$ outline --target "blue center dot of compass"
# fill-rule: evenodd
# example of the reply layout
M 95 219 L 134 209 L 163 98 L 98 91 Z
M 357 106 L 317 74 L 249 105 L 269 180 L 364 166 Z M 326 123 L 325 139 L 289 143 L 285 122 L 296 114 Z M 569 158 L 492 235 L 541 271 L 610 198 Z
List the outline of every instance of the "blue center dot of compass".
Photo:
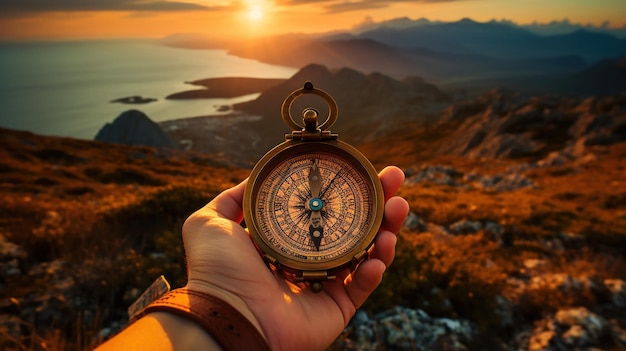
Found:
M 323 202 L 321 199 L 317 198 L 312 198 L 309 202 L 309 206 L 311 210 L 316 211 L 317 211 L 321 210 L 323 206 Z

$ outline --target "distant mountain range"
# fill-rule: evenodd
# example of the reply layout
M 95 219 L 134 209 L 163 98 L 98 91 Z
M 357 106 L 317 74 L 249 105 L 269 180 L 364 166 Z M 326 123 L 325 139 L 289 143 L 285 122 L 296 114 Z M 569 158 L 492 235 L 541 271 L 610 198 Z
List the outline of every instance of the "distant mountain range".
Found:
M 626 57 L 626 39 L 621 39 L 609 34 L 581 29 L 565 34 L 544 36 L 508 23 L 494 21 L 481 23 L 466 19 L 455 22 L 432 22 L 425 20 L 400 19 L 387 25 L 378 25 L 369 30 L 311 36 L 305 35 L 287 35 L 227 44 L 214 42 L 208 39 L 173 37 L 166 38 L 165 44 L 193 48 L 222 46 L 228 49 L 231 54 L 270 63 L 291 66 L 300 68 L 312 63 L 324 65 L 332 69 L 348 67 L 367 73 L 378 72 L 400 79 L 409 76 L 418 76 L 444 87 L 458 87 L 465 88 L 486 85 L 530 89 L 535 86 L 557 93 L 583 91 L 579 89 L 567 89 L 567 84 L 600 71 L 606 79 L 616 75 L 625 67 L 610 63 Z M 597 93 L 621 91 L 626 83 L 607 83 L 595 77 L 582 93 Z M 606 68 L 598 71 L 592 67 L 609 64 Z M 606 74 L 608 69 L 616 70 L 617 74 Z
M 564 34 L 568 34 L 583 29 L 592 32 L 607 34 L 626 40 L 626 26 L 618 27 L 611 27 L 610 23 L 606 22 L 599 26 L 588 24 L 584 24 L 573 23 L 566 19 L 558 21 L 557 20 L 546 23 L 539 23 L 535 22 L 528 24 L 519 24 L 509 20 L 504 19 L 499 21 L 492 19 L 489 23 L 500 24 L 523 29 L 535 34 L 545 36 Z M 442 24 L 442 21 L 433 21 L 425 18 L 421 18 L 413 20 L 407 17 L 396 18 L 389 20 L 378 22 L 374 22 L 372 18 L 368 17 L 364 21 L 353 28 L 351 32 L 360 33 L 365 32 L 384 27 L 399 29 L 404 29 L 412 27 Z
M 467 18 L 457 22 L 422 25 L 400 29 L 381 27 L 353 36 L 362 39 L 372 39 L 394 47 L 410 49 L 415 48 L 428 49 L 436 52 L 469 55 L 479 54 L 495 58 L 514 59 L 552 58 L 566 56 L 578 56 L 588 62 L 592 63 L 605 58 L 614 58 L 626 55 L 626 40 L 619 39 L 607 34 L 592 32 L 582 29 L 566 34 L 546 36 L 541 36 L 524 29 L 496 22 L 478 23 Z M 332 40 L 338 37 L 345 40 L 346 34 L 341 34 L 326 38 Z

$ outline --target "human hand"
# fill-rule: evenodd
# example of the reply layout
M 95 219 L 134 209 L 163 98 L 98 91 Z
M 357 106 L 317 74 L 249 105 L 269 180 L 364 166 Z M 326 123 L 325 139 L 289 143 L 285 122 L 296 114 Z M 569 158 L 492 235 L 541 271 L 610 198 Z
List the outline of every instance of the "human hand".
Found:
M 183 226 L 183 237 L 188 269 L 188 289 L 207 293 L 225 300 L 247 317 L 263 334 L 272 350 L 320 350 L 329 346 L 342 331 L 360 306 L 379 284 L 385 270 L 391 263 L 395 255 L 396 233 L 400 228 L 408 212 L 408 203 L 395 194 L 405 178 L 402 171 L 395 167 L 387 167 L 379 174 L 385 195 L 385 209 L 383 223 L 377 236 L 369 259 L 361 263 L 354 272 L 345 272 L 337 277 L 337 281 L 324 283 L 322 292 L 316 293 L 299 285 L 294 284 L 267 268 L 246 230 L 239 225 L 243 217 L 242 203 L 245 186 L 245 181 L 219 195 L 207 205 L 190 216 Z

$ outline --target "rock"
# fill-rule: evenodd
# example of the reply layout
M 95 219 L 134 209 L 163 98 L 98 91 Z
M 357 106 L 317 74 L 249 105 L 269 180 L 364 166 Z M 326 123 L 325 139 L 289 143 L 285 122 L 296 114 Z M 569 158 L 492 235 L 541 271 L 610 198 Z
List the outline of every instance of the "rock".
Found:
M 626 281 L 619 279 L 607 279 L 603 282 L 605 286 L 610 292 L 611 294 L 611 302 L 617 307 L 626 307 Z
M 14 243 L 8 241 L 3 234 L 0 234 L 0 262 L 12 260 L 18 258 L 26 258 L 27 254 L 21 247 Z
M 424 232 L 428 230 L 428 224 L 421 220 L 414 212 L 410 212 L 407 216 L 404 222 L 403 227 L 404 227 L 411 231 Z
M 518 173 L 513 173 L 505 176 L 501 180 L 495 187 L 496 190 L 501 191 L 511 191 L 515 190 L 529 187 L 533 188 L 537 186 L 529 179 L 525 175 Z
M 619 349 L 626 349 L 626 330 L 622 329 L 619 324 L 617 320 L 614 319 L 610 321 L 611 333 L 613 337 L 613 339 L 616 345 Z
M 491 221 L 487 221 L 486 223 L 485 221 L 484 228 L 485 232 L 489 235 L 489 238 L 493 240 L 501 243 L 502 241 L 502 236 L 504 232 L 504 231 L 501 225 L 495 222 Z
M 579 234 L 567 232 L 560 232 L 558 236 L 558 237 L 562 242 L 564 246 L 574 248 L 579 248 L 585 245 L 585 241 L 586 241 L 585 237 Z
M 407 184 L 416 184 L 422 182 L 431 182 L 437 184 L 453 186 L 461 186 L 463 185 L 455 180 L 455 179 L 463 177 L 463 173 L 452 167 L 446 166 L 428 165 L 422 167 L 418 172 L 406 179 Z
M 582 290 L 582 283 L 568 274 L 564 273 L 552 273 L 532 277 L 528 283 L 527 289 L 532 290 L 536 290 L 545 289 L 551 291 L 555 291 L 557 290 L 562 292 L 569 296 L 570 296 Z
M 367 350 L 391 349 L 396 350 L 430 350 L 435 349 L 458 350 L 469 350 L 468 344 L 477 329 L 469 321 L 445 318 L 432 318 L 423 311 L 399 307 L 395 307 L 379 314 L 370 319 L 364 312 L 357 313 L 340 338 L 336 340 L 334 346 L 340 349 Z
M 18 261 L 17 259 L 13 259 L 7 262 L 0 262 L 0 277 L 5 276 L 5 277 L 12 276 L 18 276 L 22 273 L 19 267 Z
M 110 101 L 110 103 L 116 103 L 135 104 L 144 104 L 156 101 L 158 99 L 145 97 L 134 95 L 136 96 L 131 96 L 115 99 Z
M 549 316 L 537 322 L 529 340 L 528 350 L 576 350 L 602 346 L 606 341 L 607 337 L 611 332 L 611 327 L 607 320 L 583 307 L 575 308 L 562 309 L 556 312 L 553 316 Z
M 508 173 L 510 174 L 501 175 L 497 174 L 492 176 L 486 176 L 480 179 L 477 183 L 478 186 L 485 189 L 500 191 L 512 191 L 528 187 L 535 187 L 535 184 L 522 173 Z
M 528 348 L 529 351 L 542 350 L 547 350 L 552 341 L 555 337 L 555 332 L 551 330 L 546 330 L 548 331 L 543 331 L 535 333 L 530 336 Z
M 523 263 L 524 267 L 528 269 L 535 269 L 539 268 L 546 267 L 547 263 L 546 260 L 542 259 L 525 259 Z
M 165 132 L 142 112 L 137 110 L 130 110 L 123 113 L 114 120 L 111 124 L 107 123 L 96 135 L 95 140 L 100 141 L 131 145 L 138 145 L 165 148 L 175 148 L 175 144 Z
M 606 319 L 591 312 L 584 306 L 579 308 L 575 308 L 560 310 L 555 314 L 554 319 L 559 326 L 565 331 L 561 336 L 565 344 L 572 347 L 596 346 L 600 343 L 600 339 L 605 336 L 609 330 L 609 325 Z
M 3 277 L 14 276 L 18 276 L 22 274 L 19 262 L 23 259 L 27 257 L 27 253 L 18 245 L 8 241 L 7 240 L 4 235 L 0 234 L 0 282 Z
M 429 223 L 428 226 L 428 232 L 432 234 L 437 237 L 450 237 L 451 233 L 444 227 L 433 223 Z
M 554 151 L 549 154 L 544 158 L 540 160 L 535 164 L 540 167 L 549 167 L 562 165 L 569 161 L 574 159 L 574 155 L 566 151 Z
M 450 231 L 454 234 L 468 234 L 475 233 L 481 230 L 483 227 L 481 222 L 464 220 L 462 220 L 457 222 L 450 225 Z

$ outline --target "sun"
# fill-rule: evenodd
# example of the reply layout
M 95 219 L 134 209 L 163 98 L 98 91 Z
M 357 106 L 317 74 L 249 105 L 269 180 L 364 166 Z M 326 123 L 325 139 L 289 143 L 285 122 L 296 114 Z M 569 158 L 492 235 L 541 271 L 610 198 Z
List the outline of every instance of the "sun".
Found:
M 262 19 L 264 15 L 264 13 L 263 8 L 259 5 L 255 4 L 248 6 L 248 10 L 247 14 L 249 18 L 250 19 L 254 21 L 258 21 Z

